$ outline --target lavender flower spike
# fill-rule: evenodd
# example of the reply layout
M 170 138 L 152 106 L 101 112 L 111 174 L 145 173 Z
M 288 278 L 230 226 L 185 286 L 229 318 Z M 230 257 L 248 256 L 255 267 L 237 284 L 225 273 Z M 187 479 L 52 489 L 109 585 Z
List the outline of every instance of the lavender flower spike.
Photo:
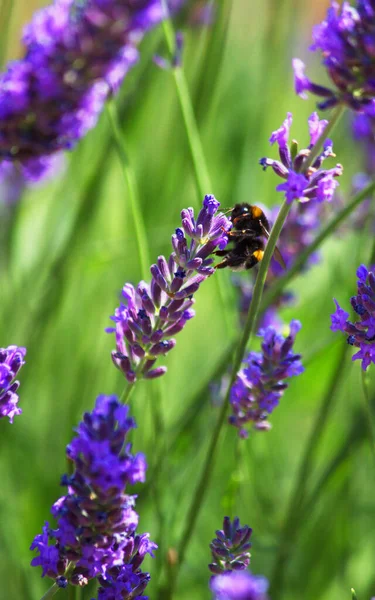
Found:
M 205 195 L 203 207 L 195 220 L 193 208 L 181 211 L 182 228 L 178 228 L 172 238 L 173 251 L 168 259 L 163 256 L 159 256 L 156 264 L 151 266 L 152 279 L 150 284 L 141 281 L 135 289 L 129 282 L 123 288 L 122 293 L 123 301 L 111 318 L 115 323 L 115 327 L 106 329 L 110 333 L 115 332 L 117 350 L 112 353 L 113 362 L 124 374 L 127 380 L 132 383 L 139 378 L 153 378 L 161 376 L 167 371 L 163 366 L 154 366 L 159 356 L 167 354 L 176 344 L 174 337 L 195 314 L 192 308 L 194 301 L 193 296 L 199 288 L 201 283 L 214 273 L 212 254 L 216 248 L 224 248 L 228 241 L 226 233 L 231 228 L 231 222 L 221 213 L 217 213 L 219 202 L 211 195 Z
M 128 416 L 128 407 L 121 405 L 115 396 L 99 396 L 92 413 L 86 413 L 76 431 L 77 435 L 67 447 L 67 458 L 74 463 L 74 473 L 70 476 L 64 475 L 60 484 L 67 487 L 67 493 L 56 501 L 51 511 L 57 522 L 57 528 L 52 530 L 46 522 L 42 534 L 36 536 L 31 546 L 31 550 L 38 550 L 39 555 L 32 560 L 32 566 L 42 566 L 42 575 L 54 579 L 59 587 L 65 587 L 69 584 L 83 586 L 96 577 L 100 582 L 99 596 L 101 600 L 118 598 L 131 599 L 141 595 L 149 580 L 149 574 L 141 572 L 140 567 L 146 554 L 152 555 L 157 546 L 150 541 L 148 534 L 136 534 L 138 516 L 134 509 L 135 497 L 126 494 L 126 486 L 145 481 L 146 461 L 142 454 L 133 455 L 126 438 L 130 430 L 135 427 L 135 421 Z M 125 589 L 128 595 L 121 595 Z
M 216 576 L 211 579 L 210 586 L 214 600 L 267 600 L 267 596 L 268 582 L 266 578 L 262 576 L 256 576 L 246 571 L 235 571 Z
M 250 562 L 250 549 L 251 545 L 250 540 L 252 530 L 249 526 L 240 527 L 240 523 L 237 516 L 232 523 L 229 517 L 224 517 L 223 525 L 223 529 L 215 531 L 217 536 L 210 545 L 213 561 L 209 566 L 210 571 L 215 574 L 224 573 L 239 570 L 243 570 L 247 568 Z
M 339 103 L 346 104 L 355 111 L 362 111 L 374 103 L 375 93 L 374 83 L 375 75 L 375 6 L 373 0 L 358 0 L 355 7 L 345 0 L 341 5 L 333 0 L 324 21 L 313 29 L 313 43 L 311 50 L 321 52 L 323 64 L 334 86 L 334 90 L 314 83 L 304 73 L 305 65 L 298 59 L 294 59 L 293 63 L 296 91 L 301 97 L 306 98 L 306 90 L 324 99 L 317 105 L 321 109 L 327 109 Z
M 340 164 L 329 170 L 321 168 L 323 161 L 329 157 L 335 157 L 331 140 L 327 139 L 321 153 L 310 167 L 304 169 L 303 163 L 310 153 L 327 124 L 326 120 L 319 120 L 317 113 L 313 113 L 308 120 L 310 136 L 310 142 L 309 147 L 298 152 L 297 144 L 294 140 L 290 148 L 288 144 L 290 127 L 292 122 L 292 114 L 288 113 L 287 118 L 279 129 L 273 132 L 270 138 L 271 144 L 278 143 L 280 160 L 276 160 L 268 158 L 263 158 L 259 161 L 263 168 L 271 167 L 278 176 L 286 181 L 277 186 L 276 190 L 283 191 L 288 202 L 295 200 L 306 202 L 313 200 L 320 202 L 331 201 L 334 191 L 338 184 L 336 180 L 344 170 Z
M 290 334 L 285 338 L 271 326 L 261 331 L 257 334 L 263 337 L 261 352 L 250 352 L 245 362 L 245 367 L 238 373 L 237 378 L 231 390 L 230 402 L 233 414 L 229 418 L 229 423 L 239 428 L 239 435 L 244 438 L 248 437 L 248 433 L 244 426 L 251 422 L 256 430 L 268 430 L 270 425 L 267 419 L 278 404 L 288 384 L 285 380 L 293 376 L 301 374 L 304 370 L 300 360 L 301 356 L 293 352 L 293 347 L 296 335 L 302 325 L 294 319 L 290 325 Z
M 375 271 L 370 271 L 362 264 L 357 271 L 357 294 L 351 298 L 351 304 L 359 320 L 354 323 L 348 320 L 350 315 L 340 307 L 339 303 L 335 299 L 336 311 L 331 316 L 332 323 L 331 328 L 332 331 L 341 331 L 347 334 L 347 343 L 358 348 L 358 352 L 352 356 L 352 360 L 362 360 L 362 368 L 365 372 L 371 363 L 375 363 Z
M 12 346 L 5 348 L 0 348 L 0 418 L 8 417 L 11 424 L 15 415 L 19 415 L 23 412 L 17 405 L 19 398 L 17 392 L 19 386 L 19 382 L 14 380 L 23 364 L 25 363 L 24 358 L 26 353 L 26 349 L 22 347 Z
M 60 150 L 71 149 L 95 124 L 108 96 L 118 88 L 126 74 L 138 60 L 137 46 L 145 32 L 160 22 L 164 15 L 161 0 L 86 0 L 82 2 L 74 0 L 55 0 L 53 4 L 36 12 L 31 22 L 24 30 L 23 41 L 25 48 L 25 57 L 9 64 L 7 70 L 0 78 L 0 159 L 15 161 L 26 167 L 31 160 L 35 163 L 40 162 L 39 169 L 47 168 L 46 157 Z

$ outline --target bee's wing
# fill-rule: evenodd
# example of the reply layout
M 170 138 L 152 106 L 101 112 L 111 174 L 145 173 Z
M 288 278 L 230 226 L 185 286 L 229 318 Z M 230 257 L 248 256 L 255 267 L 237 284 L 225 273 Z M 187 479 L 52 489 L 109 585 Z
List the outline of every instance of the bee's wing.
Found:
M 285 271 L 286 269 L 286 265 L 281 253 L 277 246 L 276 245 L 274 252 L 274 256 L 278 263 L 282 266 Z M 268 240 L 270 236 L 270 234 L 266 228 L 262 223 L 260 220 L 260 224 L 262 229 L 265 236 L 266 236 Z

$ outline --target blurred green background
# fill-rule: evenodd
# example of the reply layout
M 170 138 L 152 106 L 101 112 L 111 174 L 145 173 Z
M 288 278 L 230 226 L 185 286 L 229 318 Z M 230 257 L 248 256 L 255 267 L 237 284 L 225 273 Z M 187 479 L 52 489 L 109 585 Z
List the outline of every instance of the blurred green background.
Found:
M 66 468 L 64 450 L 83 411 L 91 409 L 98 393 L 122 393 L 125 381 L 109 360 L 114 338 L 104 332 L 124 281 L 136 283 L 141 277 L 135 233 L 126 190 L 106 115 L 69 156 L 65 173 L 46 186 L 26 191 L 19 203 L 10 209 L 0 203 L 1 226 L 0 345 L 27 346 L 27 363 L 19 375 L 22 416 L 0 422 L 1 448 L 0 473 L 0 598 L 40 599 L 50 582 L 40 579 L 40 569 L 31 569 L 29 545 L 49 515 L 50 506 L 62 493 L 58 480 Z M 251 434 L 247 441 L 239 441 L 235 429 L 228 426 L 220 447 L 213 479 L 180 578 L 176 599 L 209 598 L 208 583 L 209 544 L 226 513 L 253 527 L 252 571 L 274 579 L 272 599 L 337 600 L 349 599 L 351 586 L 363 600 L 375 595 L 374 554 L 374 461 L 369 440 L 367 412 L 360 364 L 350 362 L 351 348 L 344 354 L 345 339 L 329 330 L 333 295 L 347 307 L 355 289 L 355 268 L 370 257 L 372 240 L 362 232 L 337 236 L 324 245 L 322 262 L 294 281 L 299 303 L 282 312 L 286 322 L 295 317 L 304 323 L 296 346 L 305 358 L 306 373 L 293 381 L 273 416 L 271 432 Z M 184 64 L 212 181 L 213 192 L 225 208 L 242 201 L 270 206 L 281 202 L 273 172 L 263 173 L 257 160 L 264 155 L 276 156 L 268 143 L 269 134 L 281 124 L 288 110 L 295 114 L 292 136 L 304 144 L 308 143 L 307 118 L 315 108 L 314 98 L 305 102 L 294 95 L 290 60 L 295 56 L 310 60 L 309 72 L 321 81 L 325 77 L 316 57 L 308 54 L 312 25 L 322 19 L 329 1 L 271 0 L 260 2 L 219 0 L 216 19 L 208 29 L 190 26 L 187 9 L 176 20 L 185 35 Z M 196 316 L 178 337 L 176 348 L 166 360 L 169 372 L 159 383 L 139 382 L 130 405 L 139 426 L 133 437 L 135 451 L 145 451 L 149 462 L 148 483 L 137 488 L 141 531 L 148 531 L 160 547 L 156 560 L 144 564 L 153 573 L 148 596 L 158 598 L 158 585 L 165 581 L 165 555 L 179 537 L 217 414 L 207 386 L 215 374 L 226 372 L 224 359 L 238 330 L 237 300 L 229 272 L 219 272 L 228 295 L 225 316 L 213 277 L 205 283 L 197 294 Z M 170 253 L 170 238 L 183 207 L 200 205 L 185 131 L 171 73 L 156 68 L 150 57 L 166 52 L 161 29 L 151 32 L 141 45 L 141 61 L 126 79 L 118 99 L 126 148 L 137 179 L 151 258 Z M 339 184 L 342 196 L 349 198 L 352 175 L 362 168 L 361 151 L 352 144 L 349 124 L 343 121 L 334 136 L 336 154 L 346 170 Z M 20 55 L 20 31 L 35 9 L 48 3 L 35 0 L 13 0 L 11 21 L 3 27 L 6 61 Z M 304 464 L 294 508 L 290 503 L 310 434 L 316 430 L 317 452 Z M 366 385 L 371 402 L 374 395 L 371 368 Z M 0 14 L 4 20 L 10 2 L 3 0 Z M 93 589 L 83 589 L 82 600 L 94 597 Z

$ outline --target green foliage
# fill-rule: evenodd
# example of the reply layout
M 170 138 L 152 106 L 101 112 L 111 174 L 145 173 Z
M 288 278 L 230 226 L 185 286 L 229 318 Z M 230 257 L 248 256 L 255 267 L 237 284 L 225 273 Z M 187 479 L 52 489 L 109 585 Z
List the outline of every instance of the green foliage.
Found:
M 49 584 L 31 567 L 29 545 L 49 516 L 50 505 L 61 495 L 60 476 L 66 469 L 64 450 L 83 411 L 91 409 L 98 393 L 121 394 L 126 382 L 110 361 L 113 338 L 104 332 L 124 281 L 138 282 L 142 275 L 129 199 L 106 114 L 69 157 L 66 174 L 45 187 L 28 191 L 11 211 L 1 205 L 0 346 L 15 344 L 27 347 L 27 363 L 20 374 L 22 415 L 11 425 L 1 420 L 0 501 L 0 574 L 2 598 L 40 599 Z M 369 230 L 332 237 L 323 245 L 323 261 L 295 279 L 290 287 L 298 293 L 298 305 L 283 312 L 284 319 L 297 318 L 304 324 L 296 347 L 306 359 L 306 373 L 294 380 L 271 419 L 273 427 L 269 433 L 253 433 L 247 441 L 238 440 L 235 428 L 227 427 L 219 448 L 214 474 L 179 580 L 176 599 L 209 598 L 208 583 L 209 544 L 225 513 L 253 526 L 252 571 L 272 579 L 272 600 L 343 600 L 354 583 L 360 598 L 366 599 L 375 593 L 373 568 L 374 466 L 367 412 L 375 407 L 375 384 L 371 369 L 364 393 L 359 364 L 351 362 L 351 349 L 342 352 L 343 340 L 329 330 L 332 295 L 345 302 L 355 292 L 355 268 L 369 261 L 373 235 Z M 217 0 L 217 19 L 210 29 L 194 29 L 180 23 L 186 34 L 184 64 L 213 187 L 212 191 L 225 207 L 244 201 L 271 206 L 282 201 L 272 172 L 263 173 L 257 160 L 268 152 L 268 137 L 291 110 L 295 116 L 294 136 L 302 142 L 307 139 L 306 119 L 314 109 L 314 99 L 304 102 L 294 96 L 290 62 L 297 49 L 309 47 L 311 25 L 318 19 L 308 5 L 294 0 L 259 2 Z M 146 452 L 149 463 L 148 482 L 137 487 L 141 531 L 148 531 L 160 547 L 155 560 L 145 561 L 152 574 L 149 596 L 158 599 L 158 587 L 166 582 L 166 554 L 178 541 L 218 412 L 210 397 L 209 384 L 215 376 L 223 374 L 239 330 L 235 292 L 228 272 L 220 272 L 205 283 L 197 296 L 196 316 L 178 337 L 176 349 L 167 357 L 168 372 L 161 382 L 139 382 L 130 402 L 139 427 L 133 435 L 134 450 Z M 153 66 L 151 55 L 166 52 L 161 30 L 155 30 L 142 43 L 142 61 L 128 76 L 117 100 L 124 145 L 136 179 L 151 259 L 167 251 L 182 208 L 201 204 L 172 74 Z M 354 150 L 348 122 L 342 121 L 334 136 L 336 154 L 346 170 L 339 192 L 349 201 L 351 176 L 361 168 L 361 153 Z M 14 35 L 25 20 L 22 0 L 15 0 Z M 316 442 L 301 474 L 301 463 L 312 431 L 317 431 Z M 219 301 L 215 277 L 220 277 L 227 291 L 225 309 Z M 82 591 L 82 600 L 94 597 L 93 589 Z

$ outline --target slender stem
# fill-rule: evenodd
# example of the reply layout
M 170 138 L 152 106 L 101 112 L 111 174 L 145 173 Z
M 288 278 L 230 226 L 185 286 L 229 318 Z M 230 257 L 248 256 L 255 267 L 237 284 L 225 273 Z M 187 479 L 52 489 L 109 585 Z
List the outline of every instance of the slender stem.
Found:
M 191 153 L 199 196 L 203 198 L 205 194 L 212 193 L 212 186 L 201 141 L 193 109 L 190 98 L 190 95 L 185 75 L 182 66 L 176 66 L 172 70 L 187 135 Z M 166 41 L 169 52 L 172 57 L 175 51 L 175 34 L 173 26 L 169 16 L 169 11 L 165 0 L 162 0 L 163 9 L 166 17 L 163 21 L 163 28 Z
M 141 268 L 142 278 L 147 279 L 149 272 L 150 263 L 148 243 L 146 233 L 135 175 L 128 158 L 126 151 L 124 147 L 122 131 L 117 112 L 113 99 L 107 103 L 107 113 L 112 130 L 117 152 L 121 163 L 124 178 L 127 186 L 134 225 L 138 250 L 139 260 Z
M 41 600 L 48 600 L 48 599 L 53 597 L 60 589 L 55 582 L 48 591 L 42 596 Z
M 287 509 L 283 527 L 281 532 L 278 552 L 271 580 L 271 593 L 274 600 L 283 596 L 282 590 L 283 586 L 286 568 L 285 567 L 294 546 L 295 538 L 299 528 L 302 514 L 301 507 L 304 497 L 309 475 L 312 468 L 314 454 L 323 432 L 335 398 L 337 390 L 341 381 L 341 376 L 347 372 L 347 367 L 344 360 L 349 346 L 344 342 L 341 349 L 331 381 L 319 410 L 308 439 L 301 462 Z
M 309 258 L 322 244 L 344 221 L 360 204 L 364 200 L 375 190 L 375 181 L 373 181 L 362 190 L 356 194 L 346 207 L 340 211 L 320 233 L 311 245 L 304 250 L 297 258 L 293 265 L 284 275 L 277 279 L 265 294 L 261 309 L 263 311 L 270 306 L 273 302 L 280 294 L 286 286 L 301 270 Z
M 344 104 L 339 104 L 335 110 L 332 117 L 325 128 L 313 147 L 311 153 L 307 156 L 302 165 L 301 172 L 307 171 L 309 167 L 313 165 L 313 164 L 320 154 L 323 146 L 324 141 L 329 138 L 330 135 L 343 115 L 346 108 Z
M 135 383 L 130 383 L 128 382 L 126 387 L 124 389 L 120 397 L 120 402 L 124 403 L 122 404 L 126 404 L 128 403 L 133 392 L 134 391 Z
M 365 407 L 365 413 L 367 424 L 369 441 L 373 460 L 375 465 L 375 430 L 373 413 L 371 405 L 371 398 L 369 393 L 368 384 L 368 374 L 361 369 L 361 373 L 362 385 Z
M 215 454 L 220 436 L 229 406 L 229 399 L 231 388 L 236 378 L 249 339 L 254 331 L 268 269 L 281 230 L 291 206 L 285 201 L 280 210 L 270 235 L 258 273 L 244 330 L 239 344 L 236 353 L 230 380 L 224 400 L 211 439 L 202 471 L 186 517 L 183 532 L 177 545 L 178 561 L 172 573 L 169 592 L 171 598 L 172 597 L 179 569 L 182 565 L 197 522 L 210 481 L 214 465 Z
M 172 70 L 187 137 L 194 170 L 196 184 L 199 196 L 201 201 L 206 194 L 213 193 L 213 187 L 209 173 L 205 156 L 194 112 L 187 82 L 182 66 L 175 66 Z M 168 49 L 172 59 L 175 52 L 175 33 L 173 25 L 169 15 L 169 11 L 166 0 L 161 0 L 165 17 L 163 21 L 163 30 Z M 228 316 L 226 308 L 229 304 L 229 289 L 225 285 L 220 276 L 215 279 L 220 300 L 223 307 L 225 327 L 229 336 L 233 328 Z

